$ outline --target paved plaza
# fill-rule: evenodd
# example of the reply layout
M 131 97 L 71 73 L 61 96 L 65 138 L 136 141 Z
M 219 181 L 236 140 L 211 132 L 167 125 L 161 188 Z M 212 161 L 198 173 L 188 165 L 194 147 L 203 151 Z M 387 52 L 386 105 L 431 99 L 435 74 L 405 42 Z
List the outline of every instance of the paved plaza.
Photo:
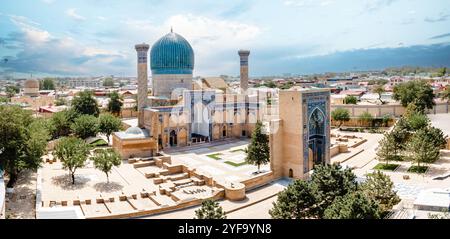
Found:
M 205 198 L 221 198 L 225 190 L 219 186 L 231 183 L 241 182 L 254 177 L 258 167 L 245 164 L 246 155 L 245 150 L 249 141 L 231 140 L 217 143 L 206 144 L 185 148 L 181 151 L 168 151 L 165 156 L 147 159 L 141 158 L 125 160 L 109 174 L 109 184 L 104 173 L 94 168 L 92 161 L 88 161 L 85 167 L 77 169 L 75 179 L 75 184 L 72 184 L 68 171 L 63 169 L 62 163 L 56 161 L 50 154 L 44 157 L 45 163 L 43 168 L 39 171 L 40 179 L 39 187 L 40 197 L 38 203 L 44 210 L 51 208 L 74 208 L 81 211 L 86 218 L 125 217 L 152 214 L 175 210 L 199 204 Z M 243 201 L 235 202 L 223 200 L 224 209 L 228 210 L 260 200 L 268 193 L 273 196 L 284 187 L 277 184 L 273 184 L 264 190 L 265 194 L 255 193 L 248 195 Z M 269 164 L 261 167 L 262 171 L 269 171 Z M 215 185 L 212 180 L 220 184 Z
M 245 164 L 246 153 L 244 151 L 250 142 L 247 140 L 233 140 L 230 141 L 211 143 L 203 147 L 197 147 L 189 148 L 189 147 L 173 152 L 169 150 L 167 153 L 171 155 L 173 162 L 182 164 L 194 168 L 198 171 L 210 176 L 214 177 L 215 180 L 227 182 L 231 182 L 242 181 L 251 178 L 257 170 L 257 166 Z M 270 171 L 270 164 L 261 166 L 261 171 L 265 172 Z M 240 166 L 235 166 L 225 163 L 230 162 Z
M 290 179 L 280 179 L 264 186 L 251 190 L 246 193 L 246 199 L 242 201 L 234 201 L 222 200 L 218 202 L 226 213 L 229 219 L 247 218 L 252 219 L 259 219 L 270 218 L 268 211 L 272 208 L 272 204 L 277 198 L 277 194 L 285 189 L 291 181 Z M 176 211 L 142 217 L 139 219 L 189 219 L 194 218 L 196 209 L 197 211 L 201 206 L 196 206 L 188 208 L 182 209 Z
M 382 171 L 389 176 L 394 183 L 394 187 L 397 193 L 402 200 L 402 204 L 412 204 L 421 191 L 428 189 L 445 189 L 450 187 L 450 177 L 445 177 L 450 174 L 450 162 L 449 151 L 442 150 L 442 154 L 440 159 L 434 163 L 429 165 L 428 171 L 423 174 L 419 174 L 407 172 L 408 168 L 412 166 L 413 162 L 394 162 L 400 165 L 395 171 Z M 353 156 L 341 163 L 345 167 L 352 168 L 360 181 L 364 181 L 366 175 L 374 171 L 374 167 L 380 163 L 376 158 L 376 153 L 378 145 L 378 141 L 382 139 L 384 135 L 378 134 L 351 133 L 366 138 L 367 142 L 357 147 L 362 149 L 363 151 Z M 450 122 L 450 114 L 442 115 L 430 115 L 431 120 L 433 125 L 442 129 L 445 134 L 449 134 L 450 130 L 447 122 Z M 419 215 L 424 216 L 425 214 L 417 210 L 410 210 Z M 335 163 L 337 158 L 342 157 L 342 153 L 330 160 Z M 441 180 L 437 180 L 438 177 L 444 177 Z

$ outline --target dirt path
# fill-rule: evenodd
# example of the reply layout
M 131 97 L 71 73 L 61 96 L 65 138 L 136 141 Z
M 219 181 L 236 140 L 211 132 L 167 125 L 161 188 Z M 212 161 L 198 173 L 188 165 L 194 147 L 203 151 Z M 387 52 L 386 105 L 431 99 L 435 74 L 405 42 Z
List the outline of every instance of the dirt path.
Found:
M 36 215 L 35 209 L 36 195 L 36 185 L 37 173 L 28 171 L 23 173 L 19 178 L 14 188 L 14 193 L 7 194 L 5 206 L 6 210 L 6 218 L 13 219 L 35 219 Z

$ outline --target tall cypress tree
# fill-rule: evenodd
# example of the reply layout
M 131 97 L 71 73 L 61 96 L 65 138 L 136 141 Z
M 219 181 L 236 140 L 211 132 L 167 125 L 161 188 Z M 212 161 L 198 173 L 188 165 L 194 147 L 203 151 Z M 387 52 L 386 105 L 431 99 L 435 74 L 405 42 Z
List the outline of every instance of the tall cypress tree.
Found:
M 268 136 L 263 133 L 262 130 L 262 123 L 258 121 L 256 124 L 254 132 L 253 132 L 250 145 L 248 146 L 247 157 L 246 159 L 247 163 L 252 164 L 258 166 L 258 174 L 260 171 L 260 166 L 269 162 L 270 160 L 270 155 L 269 140 Z

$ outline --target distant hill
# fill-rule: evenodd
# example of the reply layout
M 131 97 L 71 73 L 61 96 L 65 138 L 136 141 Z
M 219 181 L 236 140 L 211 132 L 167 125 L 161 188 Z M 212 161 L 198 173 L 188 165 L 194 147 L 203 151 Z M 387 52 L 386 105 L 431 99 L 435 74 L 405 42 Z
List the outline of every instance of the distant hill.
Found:
M 346 72 L 357 71 L 380 70 L 393 67 L 397 68 L 407 66 L 414 67 L 418 66 L 423 67 L 450 67 L 450 44 L 419 45 L 407 47 L 389 48 L 363 49 L 333 53 L 328 55 L 286 60 L 270 61 L 259 62 L 256 58 L 253 64 L 254 68 L 252 72 L 259 75 L 281 75 L 287 72 L 295 74 L 307 74 L 331 72 Z

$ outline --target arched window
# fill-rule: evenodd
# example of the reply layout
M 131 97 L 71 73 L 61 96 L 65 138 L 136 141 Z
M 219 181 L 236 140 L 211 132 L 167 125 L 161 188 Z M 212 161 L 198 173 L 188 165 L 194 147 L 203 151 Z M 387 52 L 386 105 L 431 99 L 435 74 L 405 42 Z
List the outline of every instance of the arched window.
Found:
M 309 134 L 310 136 L 315 135 L 324 135 L 325 133 L 325 117 L 322 111 L 317 108 L 313 111 L 313 112 L 310 117 L 309 126 Z

